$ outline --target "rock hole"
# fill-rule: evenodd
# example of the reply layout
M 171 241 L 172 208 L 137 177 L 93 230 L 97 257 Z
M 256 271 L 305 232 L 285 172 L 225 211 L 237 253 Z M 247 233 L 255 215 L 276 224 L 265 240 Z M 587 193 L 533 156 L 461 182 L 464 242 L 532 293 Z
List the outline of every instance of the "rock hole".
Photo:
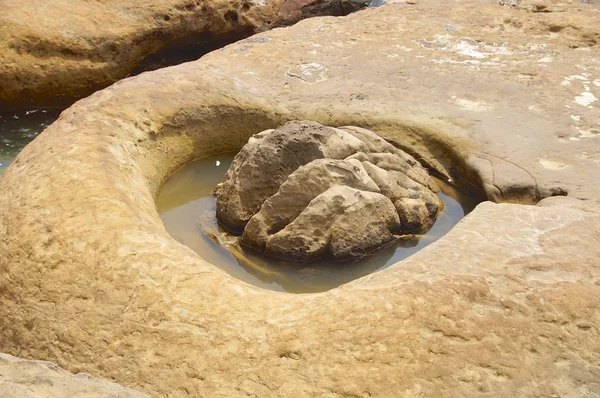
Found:
M 562 188 L 558 187 L 557 188 L 553 188 L 550 194 L 550 196 L 554 197 L 555 196 L 568 196 L 568 192 Z
M 551 25 L 549 28 L 550 32 L 557 33 L 563 30 L 566 27 L 559 25 Z
M 301 353 L 296 351 L 286 351 L 279 354 L 280 359 L 281 358 L 286 358 L 294 360 L 300 360 L 302 357 Z
M 188 34 L 169 41 L 161 39 L 164 44 L 162 48 L 140 60 L 136 66 L 131 70 L 130 77 L 140 73 L 195 60 L 212 51 L 223 47 L 228 44 L 255 34 L 254 28 L 237 26 L 237 28 L 228 34 L 219 35 L 218 37 L 208 32 L 192 32 Z
M 227 11 L 224 15 L 225 20 L 228 21 L 235 23 L 239 22 L 238 21 L 238 16 L 237 12 L 233 11 Z

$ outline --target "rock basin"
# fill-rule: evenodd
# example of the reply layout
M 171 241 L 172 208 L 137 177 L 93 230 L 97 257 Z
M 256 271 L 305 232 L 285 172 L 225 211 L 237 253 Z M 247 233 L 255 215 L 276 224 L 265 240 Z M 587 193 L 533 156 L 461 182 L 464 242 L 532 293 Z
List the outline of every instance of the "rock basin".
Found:
M 240 244 L 240 237 L 229 233 L 218 225 L 216 217 L 216 200 L 213 187 L 222 182 L 235 154 L 219 154 L 194 161 L 184 166 L 169 177 L 161 187 L 156 198 L 156 205 L 162 221 L 170 235 L 179 242 L 189 247 L 206 261 L 222 269 L 232 276 L 245 282 L 262 288 L 299 294 L 327 291 L 372 273 L 380 271 L 410 256 L 431 244 L 448 232 L 483 199 L 465 190 L 464 186 L 459 187 L 436 178 L 436 183 L 442 189 L 437 195 L 444 203 L 444 207 L 429 230 L 405 236 L 386 246 L 358 260 L 341 263 L 325 258 L 307 263 L 276 259 L 261 254 Z
M 574 3 L 542 13 L 474 1 L 444 1 L 396 4 L 343 17 L 313 19 L 259 36 L 270 40 L 233 44 L 196 62 L 128 78 L 75 104 L 21 152 L 0 181 L 0 350 L 24 357 L 52 360 L 72 372 L 85 372 L 112 379 L 155 396 L 386 396 L 392 391 L 405 396 L 594 396 L 600 389 L 598 373 L 600 272 L 598 267 L 600 227 L 597 121 L 598 10 L 594 6 Z M 158 215 L 153 197 L 166 177 L 191 160 L 212 154 L 237 151 L 252 135 L 292 120 L 313 120 L 327 126 L 360 125 L 411 151 L 411 156 L 452 178 L 470 176 L 491 201 L 482 203 L 443 238 L 400 263 L 322 294 L 293 295 L 254 287 L 229 276 L 168 235 Z

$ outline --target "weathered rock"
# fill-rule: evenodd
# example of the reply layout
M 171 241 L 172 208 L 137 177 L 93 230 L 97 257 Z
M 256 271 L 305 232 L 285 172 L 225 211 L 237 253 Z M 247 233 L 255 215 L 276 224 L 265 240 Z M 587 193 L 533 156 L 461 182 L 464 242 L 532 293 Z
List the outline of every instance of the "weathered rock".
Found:
M 406 233 L 414 232 L 422 229 L 430 225 L 438 210 L 438 206 L 433 202 L 429 202 L 419 199 L 404 197 L 392 202 L 397 210 L 402 226 L 402 230 Z
M 370 396 L 596 397 L 600 388 L 598 364 L 600 317 L 600 208 L 600 140 L 596 132 L 600 119 L 598 74 L 600 14 L 597 7 L 575 3 L 556 13 L 532 13 L 483 1 L 420 0 L 418 5 L 395 4 L 341 18 L 317 18 L 257 36 L 267 42 L 234 44 L 199 61 L 140 75 L 122 82 L 75 104 L 23 151 L 0 180 L 0 351 L 23 356 L 50 359 L 68 370 L 99 375 L 157 396 L 260 397 Z M 466 177 L 495 201 L 516 203 L 482 203 L 445 236 L 402 262 L 326 293 L 294 295 L 257 288 L 227 275 L 169 236 L 158 216 L 153 195 L 166 177 L 193 158 L 240 149 L 254 133 L 302 118 L 333 126 L 360 125 L 373 131 L 454 178 Z M 323 79 L 311 84 L 287 73 L 309 63 Z M 528 205 L 562 190 L 569 198 L 546 198 L 537 206 Z
M 304 18 L 326 15 L 344 15 L 369 5 L 367 0 L 356 0 L 340 2 L 329 0 L 238 1 L 220 0 L 215 1 L 179 0 L 169 1 L 145 0 L 132 3 L 126 0 L 100 1 L 79 0 L 44 2 L 32 0 L 3 0 L 0 19 L 0 108 L 67 104 L 92 93 L 132 74 L 197 59 L 202 55 L 224 45 L 274 27 L 295 23 Z M 249 39 L 246 50 L 261 42 Z
M 90 375 L 81 373 L 74 375 L 60 368 L 51 362 L 28 360 L 0 353 L 0 397 L 5 398 L 47 398 L 51 397 L 88 398 L 105 398 L 109 397 L 128 398 L 148 398 L 148 395 L 118 385 L 109 381 L 96 378 Z
M 335 221 L 330 229 L 331 237 L 328 250 L 335 259 L 342 260 L 359 258 L 396 240 L 398 235 L 404 232 L 396 210 L 388 198 L 380 194 L 362 191 L 357 191 L 352 194 L 358 197 L 358 201 L 346 209 Z M 311 209 L 310 205 L 307 210 Z
M 386 170 L 402 171 L 401 172 L 422 185 L 426 186 L 434 192 L 439 192 L 439 188 L 423 167 L 416 167 L 421 166 L 412 156 L 401 150 L 395 147 L 371 131 L 366 129 L 354 126 L 347 126 L 339 128 L 348 132 L 365 143 L 369 150 L 369 154 L 363 159 L 359 159 L 362 161 L 367 160 Z
M 378 193 L 358 190 L 347 186 L 334 186 L 319 195 L 289 224 L 285 228 L 274 234 L 267 240 L 265 255 L 302 261 L 311 261 L 328 253 L 338 260 L 360 257 L 396 239 L 393 233 L 400 233 L 401 229 L 398 215 L 391 201 L 386 197 Z
M 222 225 L 231 232 L 241 234 L 248 220 L 259 211 L 265 200 L 276 193 L 279 187 L 297 168 L 317 159 L 325 158 L 342 159 L 358 151 L 367 151 L 366 147 L 362 142 L 346 132 L 328 127 L 312 122 L 290 122 L 267 134 L 261 133 L 244 146 L 233 162 L 225 177 L 225 181 L 220 188 L 217 203 L 217 217 Z
M 242 240 L 244 244 L 262 252 L 269 236 L 278 232 L 291 222 L 308 206 L 311 201 L 331 187 L 342 185 L 351 187 L 356 189 L 374 192 L 380 192 L 379 187 L 369 176 L 360 162 L 355 160 L 349 160 L 317 159 L 299 168 L 293 173 L 288 178 L 279 188 L 277 193 L 265 200 L 260 209 L 250 220 L 243 231 Z
M 368 158 L 375 166 L 391 172 L 400 172 L 418 184 L 413 184 L 413 186 L 423 185 L 436 193 L 439 189 L 433 180 L 427 173 L 423 167 L 417 167 L 415 160 L 411 158 L 408 162 L 404 157 L 409 155 L 400 156 L 396 153 L 372 153 Z
M 423 167 L 411 156 L 396 148 L 370 131 L 356 127 L 341 129 L 329 128 L 313 122 L 292 122 L 274 130 L 268 130 L 252 137 L 235 158 L 225 177 L 225 182 L 217 188 L 217 219 L 227 230 L 238 232 L 243 229 L 242 244 L 253 248 L 272 256 L 310 262 L 322 255 L 329 254 L 338 260 L 351 256 L 360 257 L 392 240 L 389 227 L 384 234 L 379 227 L 373 227 L 370 234 L 357 235 L 356 246 L 339 238 L 341 250 L 329 245 L 334 234 L 326 232 L 346 210 L 368 221 L 363 213 L 369 208 L 381 207 L 378 198 L 373 205 L 366 203 L 375 200 L 370 196 L 361 197 L 360 211 L 352 208 L 346 190 L 339 193 L 344 200 L 330 208 L 322 201 L 336 197 L 334 193 L 323 195 L 332 187 L 345 186 L 364 191 L 382 193 L 394 202 L 404 223 L 402 228 L 392 228 L 396 233 L 411 232 L 431 226 L 437 214 L 443 207 L 443 203 L 430 188 L 439 189 Z M 355 223 L 344 221 L 336 228 L 353 227 Z M 316 234 L 315 243 L 305 244 L 312 239 L 311 230 Z M 350 236 L 353 231 L 345 231 L 345 237 Z M 295 222 L 302 212 L 304 218 Z M 383 221 L 373 214 L 378 223 Z M 321 224 L 311 226 L 310 221 Z M 384 220 L 390 216 L 384 212 Z M 370 161 L 387 169 L 373 165 Z M 303 248 L 307 250 L 303 258 Z M 294 238 L 293 233 L 301 234 Z
M 378 166 L 384 166 L 379 161 L 377 166 L 367 161 L 366 160 L 363 164 L 368 174 L 378 186 L 383 194 L 392 200 L 397 210 L 403 225 L 403 231 L 408 232 L 412 232 L 423 228 L 431 224 L 437 214 L 443 207 L 443 202 L 429 189 L 423 189 L 423 186 L 413 180 L 403 172 L 395 170 L 386 170 Z M 428 182 L 427 188 L 433 186 L 439 190 L 433 181 Z

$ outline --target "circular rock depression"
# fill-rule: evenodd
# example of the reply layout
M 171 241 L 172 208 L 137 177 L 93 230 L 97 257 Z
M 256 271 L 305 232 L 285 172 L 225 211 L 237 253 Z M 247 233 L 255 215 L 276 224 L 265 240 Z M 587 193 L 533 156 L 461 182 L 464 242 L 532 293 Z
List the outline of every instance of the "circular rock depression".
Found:
M 240 244 L 241 237 L 233 235 L 217 224 L 215 187 L 223 181 L 236 153 L 230 153 L 205 157 L 189 163 L 170 176 L 161 187 L 156 198 L 156 205 L 166 229 L 173 238 L 191 248 L 204 260 L 224 270 L 234 277 L 250 284 L 267 289 L 295 293 L 310 293 L 327 291 L 374 272 L 378 272 L 416 253 L 443 236 L 450 230 L 483 199 L 467 189 L 436 178 L 435 182 L 442 190 L 436 195 L 444 202 L 444 208 L 437 216 L 431 228 L 406 235 L 358 260 L 340 263 L 326 257 L 308 263 L 270 258 Z
M 592 396 L 600 389 L 595 353 L 599 351 L 600 212 L 594 202 L 550 197 L 536 206 L 484 202 L 444 237 L 398 265 L 321 294 L 293 295 L 259 289 L 230 277 L 169 236 L 158 216 L 153 198 L 166 176 L 195 158 L 239 150 L 252 134 L 294 120 L 313 120 L 329 126 L 361 125 L 403 146 L 419 148 L 413 156 L 453 175 L 463 174 L 480 183 L 490 200 L 535 203 L 554 192 L 568 191 L 571 197 L 592 199 L 599 197 L 598 139 L 582 134 L 598 116 L 596 102 L 585 108 L 572 101 L 586 89 L 580 80 L 561 85 L 567 75 L 586 73 L 597 80 L 598 47 L 584 33 L 587 26 L 597 30 L 597 13 L 579 12 L 573 4 L 560 13 L 528 13 L 473 1 L 456 4 L 445 0 L 411 6 L 397 4 L 342 19 L 311 19 L 291 29 L 268 32 L 269 42 L 236 44 L 191 63 L 125 80 L 76 104 L 24 149 L 0 180 L 0 351 L 54 361 L 70 370 L 102 375 L 157 396 L 387 396 L 392 390 L 400 395 L 459 396 Z M 308 79 L 291 72 L 308 63 L 319 66 L 319 79 Z M 490 57 L 474 67 L 467 57 L 476 50 Z M 565 113 L 565 104 L 577 111 L 578 122 Z M 588 52 L 572 49 L 572 44 L 590 43 Z M 448 20 L 457 30 L 439 36 Z M 474 37 L 466 52 L 458 38 Z M 559 171 L 541 160 L 562 161 Z M 554 56 L 552 66 L 537 61 Z M 588 91 L 599 96 L 591 82 Z

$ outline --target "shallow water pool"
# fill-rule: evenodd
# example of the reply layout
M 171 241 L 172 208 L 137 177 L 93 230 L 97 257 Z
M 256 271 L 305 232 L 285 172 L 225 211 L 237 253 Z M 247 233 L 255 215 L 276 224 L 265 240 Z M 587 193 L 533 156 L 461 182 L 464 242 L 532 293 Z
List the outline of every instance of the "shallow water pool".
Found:
M 235 154 L 228 154 L 209 157 L 190 163 L 171 176 L 160 189 L 156 199 L 157 209 L 166 228 L 175 239 L 193 249 L 203 259 L 221 268 L 233 276 L 248 283 L 268 289 L 296 293 L 305 293 L 325 291 L 387 267 L 415 253 L 446 234 L 453 226 L 480 202 L 479 198 L 461 193 L 449 184 L 438 181 L 443 191 L 439 195 L 445 203 L 445 208 L 429 231 L 414 240 L 397 242 L 379 250 L 359 260 L 339 263 L 328 260 L 320 260 L 309 263 L 299 263 L 266 258 L 249 249 L 229 250 L 218 243 L 211 237 L 223 230 L 218 227 L 215 214 L 216 197 L 212 193 L 217 184 L 223 181 L 226 172 Z

